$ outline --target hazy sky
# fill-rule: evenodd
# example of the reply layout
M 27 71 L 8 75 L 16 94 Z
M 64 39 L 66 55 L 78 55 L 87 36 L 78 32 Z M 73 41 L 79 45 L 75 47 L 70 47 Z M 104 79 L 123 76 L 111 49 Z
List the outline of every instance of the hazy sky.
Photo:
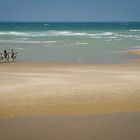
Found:
M 140 21 L 140 0 L 0 0 L 0 21 Z

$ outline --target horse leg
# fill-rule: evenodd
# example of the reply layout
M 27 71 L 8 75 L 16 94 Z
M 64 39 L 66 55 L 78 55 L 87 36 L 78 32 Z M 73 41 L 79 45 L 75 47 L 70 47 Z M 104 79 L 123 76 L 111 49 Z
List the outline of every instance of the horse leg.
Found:
M 8 57 L 8 61 L 10 64 L 10 57 Z
M 16 56 L 13 57 L 13 62 L 16 62 Z

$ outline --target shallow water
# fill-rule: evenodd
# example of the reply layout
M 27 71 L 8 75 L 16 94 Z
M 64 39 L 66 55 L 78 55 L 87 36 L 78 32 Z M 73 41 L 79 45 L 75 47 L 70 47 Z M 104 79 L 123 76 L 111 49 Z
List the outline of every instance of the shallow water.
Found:
M 94 22 L 84 23 L 80 22 L 76 23 L 68 23 L 64 22 L 54 23 L 48 22 L 50 23 L 18 23 L 14 22 L 12 23 L 0 23 L 0 50 L 2 51 L 5 49 L 9 50 L 13 48 L 18 52 L 18 60 L 35 61 L 65 61 L 69 62 L 90 63 L 119 63 L 128 62 L 131 58 L 136 58 L 140 57 L 128 54 L 128 50 L 132 49 L 136 49 L 140 48 L 140 22 L 117 22 L 119 23 L 111 22 Z

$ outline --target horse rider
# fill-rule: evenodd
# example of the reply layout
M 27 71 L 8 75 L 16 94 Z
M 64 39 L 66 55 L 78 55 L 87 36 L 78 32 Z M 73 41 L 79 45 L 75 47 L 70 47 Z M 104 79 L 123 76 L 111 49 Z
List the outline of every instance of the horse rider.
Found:
M 8 52 L 7 54 L 7 50 L 4 50 L 4 57 L 7 58 Z
M 15 51 L 12 49 L 11 50 L 11 57 L 13 60 L 14 63 L 16 60 L 16 58 L 17 52 L 13 52 Z

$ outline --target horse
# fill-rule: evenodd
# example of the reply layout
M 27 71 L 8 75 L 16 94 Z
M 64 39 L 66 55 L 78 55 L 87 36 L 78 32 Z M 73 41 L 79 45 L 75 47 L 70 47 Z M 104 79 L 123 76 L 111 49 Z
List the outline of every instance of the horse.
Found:
M 3 63 L 10 62 L 10 52 L 9 52 L 5 55 L 4 53 L 0 53 L 0 63 L 5 62 Z
M 10 63 L 10 59 L 13 59 L 11 61 L 13 62 L 17 62 L 16 61 L 17 54 L 18 52 L 11 51 L 13 52 L 9 52 L 5 54 L 6 53 L 0 53 L 0 63 L 1 63 L 5 62 L 3 63 L 9 62 Z
M 9 51 L 5 56 L 4 54 L 5 61 L 3 62 L 9 62 L 10 64 L 10 56 L 11 58 L 10 53 Z
M 3 53 L 0 53 L 0 63 L 4 62 L 5 57 Z
M 17 53 L 19 52 L 12 52 L 11 56 L 12 60 L 12 62 L 16 62 Z

